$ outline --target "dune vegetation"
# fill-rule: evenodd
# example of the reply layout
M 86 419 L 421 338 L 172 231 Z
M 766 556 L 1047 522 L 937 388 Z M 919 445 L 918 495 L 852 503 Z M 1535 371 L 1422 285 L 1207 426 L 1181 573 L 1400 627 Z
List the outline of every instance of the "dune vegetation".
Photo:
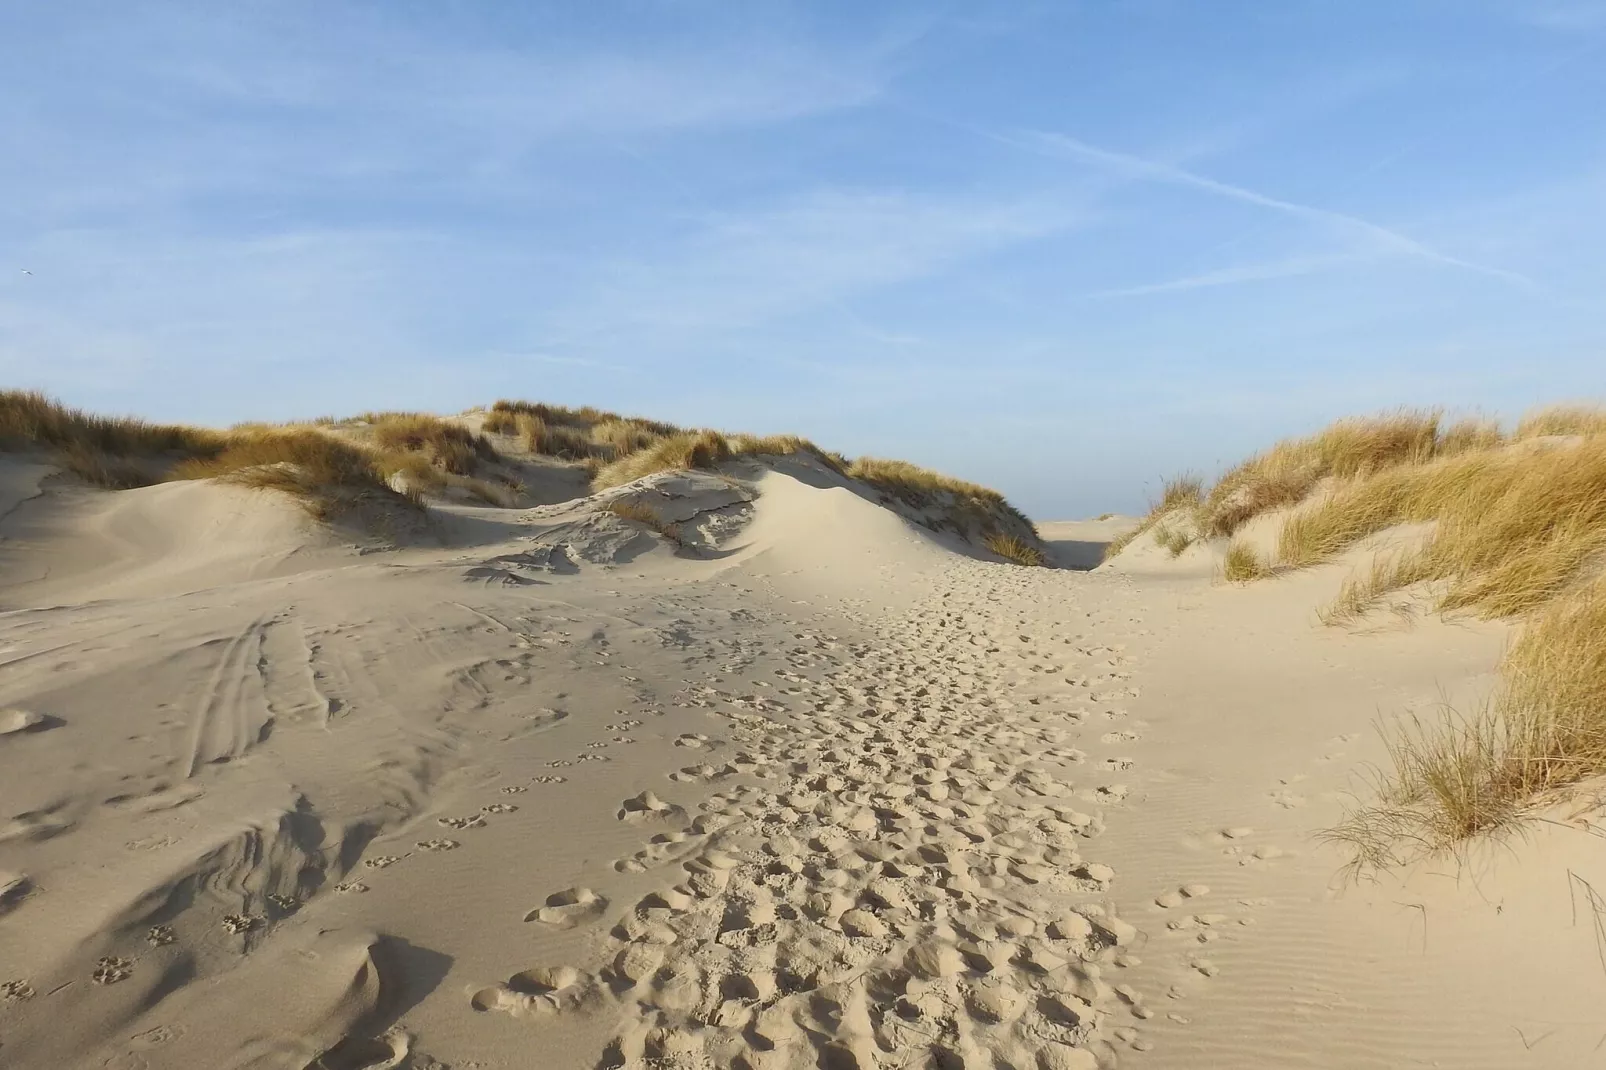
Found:
M 1354 809 L 1331 835 L 1351 846 L 1364 863 L 1383 863 L 1404 849 L 1446 847 L 1469 835 L 1504 825 L 1569 786 L 1606 773 L 1606 410 L 1571 407 L 1531 412 L 1508 434 L 1492 421 L 1475 419 L 1445 424 L 1437 411 L 1405 411 L 1340 422 L 1308 438 L 1285 442 L 1229 471 L 1208 489 L 1192 477 L 1171 481 L 1137 530 L 1125 536 L 1121 546 L 1147 531 L 1168 548 L 1196 540 L 1225 539 L 1223 575 L 1247 583 L 1331 560 L 1369 537 L 1405 525 L 1420 525 L 1421 536 L 1396 549 L 1377 551 L 1362 563 L 1318 616 L 1330 626 L 1361 620 L 1400 593 L 1441 613 L 1460 612 L 1518 623 L 1520 633 L 1501 664 L 1501 684 L 1485 708 L 1474 715 L 1410 722 L 1390 739 L 1391 767 L 1380 776 L 1375 798 Z M 1255 516 L 1282 509 L 1274 550 L 1267 556 L 1236 535 Z
M 0 392 L 0 449 L 48 451 L 60 464 L 89 482 L 112 489 L 125 489 L 173 479 L 214 478 L 291 493 L 325 520 L 345 502 L 390 499 L 419 509 L 425 496 L 457 489 L 493 506 L 516 506 L 521 488 L 508 467 L 520 454 L 583 467 L 595 493 L 662 471 L 714 467 L 738 457 L 808 455 L 840 475 L 867 485 L 885 497 L 923 512 L 917 519 L 934 529 L 947 528 L 1020 564 L 1043 564 L 1042 548 L 1031 522 L 995 491 L 905 462 L 870 458 L 852 460 L 793 435 L 759 436 L 693 429 L 602 410 L 502 400 L 484 411 L 476 431 L 471 420 L 411 412 L 383 412 L 286 424 L 243 423 L 225 431 L 152 424 L 135 419 L 98 417 L 68 408 L 39 393 Z

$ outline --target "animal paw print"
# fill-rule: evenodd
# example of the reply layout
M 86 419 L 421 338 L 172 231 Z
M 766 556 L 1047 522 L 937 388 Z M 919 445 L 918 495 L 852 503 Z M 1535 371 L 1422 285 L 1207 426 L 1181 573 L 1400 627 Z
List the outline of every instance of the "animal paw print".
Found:
M 500 789 L 503 794 L 511 795 L 520 794 L 527 792 L 528 788 L 522 785 L 508 785 Z
M 485 826 L 485 819 L 481 813 L 463 817 L 440 817 L 436 819 L 439 825 L 456 830 L 463 830 L 473 828 L 481 828 Z
M 612 760 L 608 756 L 600 754 L 589 753 L 580 756 L 575 760 L 578 762 L 607 762 Z
M 424 841 L 417 841 L 416 846 L 420 849 L 430 851 L 448 851 L 460 847 L 460 842 L 449 839 L 431 839 Z
M 383 855 L 368 859 L 363 862 L 365 867 L 376 869 L 383 869 L 393 865 L 401 861 L 401 856 L 391 855 Z
M 482 812 L 492 814 L 516 812 L 519 809 L 517 805 L 506 803 L 491 803 L 482 807 Z
M 100 958 L 92 974 L 92 982 L 98 985 L 110 985 L 125 980 L 133 974 L 133 963 L 129 960 L 113 956 Z
M 239 914 L 227 914 L 222 920 L 222 925 L 224 929 L 232 934 L 243 934 L 259 927 L 266 920 L 259 915 Z
M 163 925 L 156 925 L 149 928 L 146 935 L 146 941 L 153 947 L 167 946 L 175 943 L 177 939 L 176 934 L 171 926 Z
M 0 1000 L 7 1002 L 21 1002 L 31 999 L 35 994 L 35 990 L 31 983 L 24 979 L 13 979 L 0 984 Z
M 363 893 L 369 891 L 369 886 L 359 881 L 347 881 L 336 884 L 334 887 L 337 892 L 343 893 Z
M 569 767 L 572 763 L 568 760 L 562 759 L 559 759 L 548 762 L 547 764 L 549 768 L 558 768 Z
M 609 744 L 605 741 L 595 741 L 587 744 L 587 747 L 591 749 L 598 749 L 607 747 Z
M 545 784 L 558 784 L 565 783 L 567 778 L 559 775 L 539 775 L 532 778 L 532 783 Z M 564 761 L 563 765 L 569 764 Z
M 291 913 L 298 909 L 302 904 L 301 899 L 295 896 L 278 894 L 270 894 L 265 898 L 282 912 Z

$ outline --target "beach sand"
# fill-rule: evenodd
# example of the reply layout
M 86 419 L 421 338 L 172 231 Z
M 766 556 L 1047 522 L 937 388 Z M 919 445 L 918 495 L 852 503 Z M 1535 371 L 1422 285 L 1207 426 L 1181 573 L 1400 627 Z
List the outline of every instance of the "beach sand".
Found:
M 1425 620 L 1362 632 L 1320 628 L 1313 612 L 1347 574 L 1346 561 L 1246 588 L 1221 583 L 1204 547 L 1173 559 L 1145 540 L 1094 569 L 1123 520 L 1040 525 L 1060 568 L 1007 565 L 913 524 L 805 457 L 654 476 L 642 484 L 686 536 L 682 549 L 584 499 L 521 510 L 441 506 L 428 532 L 385 543 L 319 527 L 278 494 L 191 481 L 111 493 L 74 485 L 45 464 L 0 456 L 0 1067 L 504 1070 L 622 1067 L 1336 1068 L 1606 1066 L 1606 825 L 1580 804 L 1458 856 L 1354 881 L 1320 834 L 1384 754 L 1377 719 L 1488 695 L 1509 625 Z

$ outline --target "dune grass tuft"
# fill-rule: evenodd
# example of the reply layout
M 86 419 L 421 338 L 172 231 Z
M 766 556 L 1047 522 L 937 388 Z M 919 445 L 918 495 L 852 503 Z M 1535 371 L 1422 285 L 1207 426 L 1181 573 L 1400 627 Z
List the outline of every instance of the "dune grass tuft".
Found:
M 331 520 L 345 507 L 364 502 L 403 504 L 415 509 L 423 507 L 419 496 L 392 491 L 373 452 L 323 431 L 304 429 L 243 434 L 229 439 L 215 457 L 184 460 L 173 469 L 171 479 L 215 479 L 248 487 L 279 490 L 293 495 L 316 520 Z
M 997 532 L 989 532 L 983 538 L 983 544 L 994 553 L 1016 564 L 1031 567 L 1041 567 L 1047 563 L 1042 550 L 1013 535 Z
M 224 436 L 212 430 L 153 424 L 138 419 L 95 416 L 64 406 L 43 393 L 27 391 L 0 391 L 0 450 L 42 449 L 56 454 L 63 466 L 86 480 L 116 490 L 159 482 L 166 467 L 176 460 L 214 456 L 223 448 Z
M 1269 575 L 1271 570 L 1265 559 L 1250 545 L 1240 539 L 1235 539 L 1228 544 L 1223 561 L 1223 574 L 1225 579 L 1231 582 L 1247 582 Z
M 1515 438 L 1523 439 L 1545 436 L 1582 436 L 1606 434 L 1606 408 L 1579 406 L 1553 406 L 1530 411 L 1518 422 Z
M 1173 540 L 1186 537 L 1189 541 L 1172 554 L 1177 557 L 1192 541 L 1192 536 L 1174 531 L 1168 526 L 1163 534 L 1155 529 L 1164 519 L 1181 510 L 1193 516 L 1201 506 L 1204 492 L 1203 479 L 1192 473 L 1169 478 L 1163 482 L 1160 495 L 1152 501 L 1148 512 L 1134 528 L 1115 537 L 1104 547 L 1103 560 L 1111 560 L 1141 535 L 1154 530 L 1156 541 L 1169 548 Z
M 1179 527 L 1173 527 L 1166 523 L 1159 523 L 1152 530 L 1156 543 L 1165 549 L 1174 558 L 1178 557 L 1196 542 L 1194 534 Z
M 380 451 L 424 454 L 437 466 L 446 472 L 459 475 L 471 475 L 481 462 L 495 460 L 496 454 L 489 441 L 482 435 L 477 435 L 462 426 L 425 413 L 377 413 L 365 417 L 368 424 L 367 434 Z
M 660 471 L 710 468 L 732 457 L 729 441 L 717 431 L 679 432 L 665 437 L 647 449 L 638 451 L 602 467 L 593 478 L 593 488 L 600 491 L 624 484 Z
M 1396 466 L 1421 463 L 1434 457 L 1440 448 L 1440 411 L 1407 409 L 1374 417 L 1341 420 L 1307 438 L 1286 441 L 1227 472 L 1211 489 L 1200 507 L 1200 528 L 1209 536 L 1231 536 L 1257 514 L 1303 501 L 1323 479 L 1360 477 Z M 1471 431 L 1469 427 L 1458 433 L 1456 448 Z
M 1389 733 L 1389 765 L 1376 786 L 1375 800 L 1353 808 L 1326 837 L 1350 848 L 1358 866 L 1386 866 L 1423 852 L 1450 847 L 1470 836 L 1502 828 L 1562 790 L 1606 772 L 1606 579 L 1598 579 L 1534 615 L 1508 651 L 1501 664 L 1502 683 L 1487 706 L 1465 718 L 1446 708 L 1437 723 L 1413 719 Z
M 605 509 L 622 519 L 640 524 L 659 534 L 677 548 L 684 549 L 687 545 L 677 525 L 666 521 L 659 511 L 644 503 L 630 501 L 618 500 L 608 504 Z

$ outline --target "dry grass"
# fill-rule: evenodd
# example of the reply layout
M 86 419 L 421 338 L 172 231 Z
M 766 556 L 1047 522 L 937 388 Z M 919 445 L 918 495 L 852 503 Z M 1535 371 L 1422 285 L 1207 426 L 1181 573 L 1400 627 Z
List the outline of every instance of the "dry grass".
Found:
M 1303 501 L 1323 479 L 1364 477 L 1395 466 L 1419 464 L 1434 458 L 1441 450 L 1441 413 L 1435 410 L 1402 410 L 1382 416 L 1341 420 L 1310 437 L 1283 442 L 1226 473 L 1209 491 L 1200 508 L 1200 526 L 1205 535 L 1231 536 L 1257 514 Z M 1455 449 L 1463 449 L 1466 438 L 1479 432 L 1471 426 L 1457 425 Z
M 1201 506 L 1204 492 L 1203 480 L 1195 474 L 1184 474 L 1164 481 L 1159 497 L 1152 501 L 1148 513 L 1133 529 L 1115 537 L 1104 549 L 1103 561 L 1113 558 L 1140 536 L 1154 529 L 1169 515 L 1179 510 L 1195 516 Z M 1163 538 L 1158 530 L 1155 537 L 1163 546 L 1179 536 L 1168 528 Z M 1185 544 L 1172 555 L 1176 556 L 1187 548 Z
M 1521 439 L 1543 436 L 1572 435 L 1584 436 L 1606 434 L 1606 408 L 1577 406 L 1556 406 L 1530 411 L 1519 422 L 1515 437 Z
M 1165 523 L 1159 523 L 1152 529 L 1154 538 L 1157 544 L 1167 550 L 1171 557 L 1177 558 L 1190 547 L 1196 541 L 1194 535 L 1188 531 L 1173 527 Z
M 315 518 L 327 521 L 349 506 L 365 502 L 395 503 L 421 509 L 421 501 L 417 496 L 400 494 L 390 488 L 375 455 L 369 450 L 322 431 L 306 429 L 250 433 L 231 437 L 216 457 L 189 459 L 174 467 L 171 479 L 216 479 L 248 487 L 281 490 L 297 498 Z
M 1450 847 L 1472 835 L 1500 829 L 1562 790 L 1606 773 L 1606 581 L 1599 579 L 1535 614 L 1502 660 L 1502 684 L 1488 705 L 1471 717 L 1458 717 L 1447 708 L 1438 723 L 1408 722 L 1389 735 L 1390 769 L 1378 782 L 1375 801 L 1351 810 L 1327 837 L 1348 846 L 1360 866 L 1388 865 L 1418 853 Z
M 686 544 L 677 526 L 665 520 L 658 511 L 643 503 L 619 500 L 610 503 L 606 506 L 607 510 L 620 518 L 640 524 L 659 534 L 677 548 L 684 549 Z
M 489 441 L 482 435 L 476 435 L 462 426 L 425 413 L 379 413 L 366 416 L 367 436 L 381 452 L 419 453 L 428 457 L 432 464 L 449 473 L 468 476 L 476 471 L 480 462 L 494 460 L 496 455 Z
M 1428 581 L 1437 583 L 1440 610 L 1469 609 L 1487 617 L 1509 617 L 1531 610 L 1561 596 L 1606 554 L 1606 435 L 1535 449 L 1509 449 L 1471 453 L 1349 484 L 1318 506 L 1290 518 L 1280 535 L 1279 552 L 1283 562 L 1295 566 L 1323 560 L 1370 534 L 1409 521 L 1436 521 L 1435 529 L 1420 548 L 1374 565 L 1369 575 L 1352 578 L 1340 597 L 1344 607 L 1334 607 L 1335 618 L 1360 612 L 1389 591 Z
M 698 468 L 707 469 L 731 458 L 732 454 L 729 442 L 722 434 L 710 431 L 682 432 L 662 438 L 649 448 L 631 454 L 602 467 L 593 478 L 593 488 L 598 491 L 621 485 L 660 471 L 681 470 Z
M 1007 560 L 1019 565 L 1039 568 L 1047 563 L 1042 550 L 1029 544 L 1015 536 L 997 532 L 990 532 L 983 537 L 983 543 L 990 551 Z
M 591 407 L 574 408 L 503 399 L 496 402 L 484 417 L 483 427 L 487 432 L 517 435 L 529 452 L 577 462 L 597 461 L 605 465 L 652 448 L 661 440 L 683 433 L 680 428 L 662 422 L 620 415 Z
M 177 460 L 214 456 L 223 448 L 224 436 L 211 430 L 148 423 L 139 419 L 100 417 L 65 407 L 40 392 L 0 391 L 0 450 L 42 449 L 56 454 L 65 468 L 87 480 L 116 490 L 159 482 L 166 467 Z
M 1270 574 L 1271 570 L 1269 563 L 1251 546 L 1240 539 L 1235 539 L 1228 544 L 1223 561 L 1223 574 L 1225 579 L 1231 582 L 1246 582 L 1261 578 Z

